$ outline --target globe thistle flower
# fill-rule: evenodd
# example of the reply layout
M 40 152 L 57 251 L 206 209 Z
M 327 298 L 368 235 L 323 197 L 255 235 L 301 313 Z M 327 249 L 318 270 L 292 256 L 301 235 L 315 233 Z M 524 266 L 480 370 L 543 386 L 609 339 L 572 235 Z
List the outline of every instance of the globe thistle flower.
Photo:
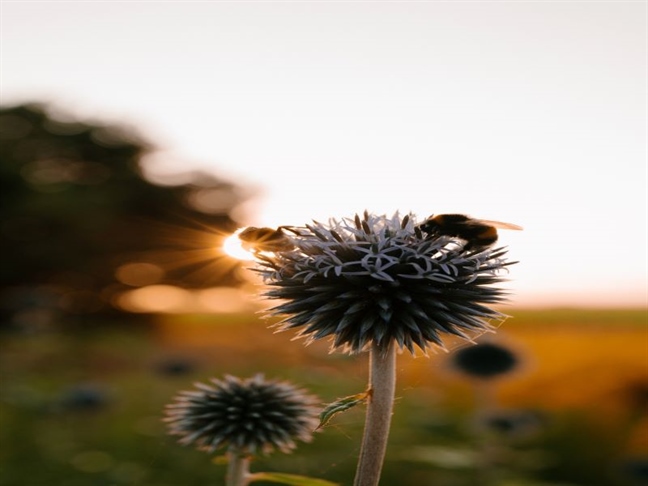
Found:
M 175 402 L 167 406 L 165 421 L 169 424 L 169 434 L 180 436 L 180 443 L 186 445 L 194 443 L 199 449 L 210 453 L 222 448 L 239 455 L 267 454 L 276 449 L 287 453 L 296 447 L 295 440 L 306 442 L 312 440 L 312 432 L 318 424 L 317 398 L 285 381 L 267 380 L 260 374 L 250 378 L 242 379 L 228 375 L 221 379 L 210 379 L 211 384 L 195 383 L 197 391 L 183 391 L 176 396 Z
M 455 237 L 424 234 L 415 222 L 413 215 L 387 217 L 365 213 L 363 218 L 357 215 L 353 219 L 331 220 L 326 224 L 315 222 L 302 228 L 292 228 L 282 236 L 291 243 L 284 250 L 271 253 L 257 252 L 258 270 L 271 288 L 264 295 L 284 301 L 270 310 L 270 314 L 285 317 L 278 325 L 279 330 L 297 329 L 299 337 L 305 337 L 307 343 L 324 338 L 332 338 L 332 348 L 355 354 L 372 345 L 385 349 L 393 343 L 414 353 L 417 346 L 425 353 L 430 346 L 444 347 L 442 335 L 454 335 L 468 340 L 493 328 L 491 321 L 502 321 L 506 317 L 488 306 L 503 301 L 506 293 L 492 285 L 502 281 L 500 274 L 510 262 L 505 262 L 505 248 L 471 250 L 465 242 Z
M 493 343 L 479 343 L 456 351 L 452 357 L 452 364 L 455 369 L 467 375 L 478 379 L 487 380 L 506 374 L 514 370 L 519 365 L 519 360 L 514 352 L 503 346 Z

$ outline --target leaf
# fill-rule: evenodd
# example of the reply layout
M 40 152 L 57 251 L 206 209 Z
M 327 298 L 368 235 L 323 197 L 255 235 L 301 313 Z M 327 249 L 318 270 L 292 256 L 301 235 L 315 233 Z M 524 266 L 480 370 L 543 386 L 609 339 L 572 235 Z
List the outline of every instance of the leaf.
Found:
M 259 473 L 254 473 L 248 476 L 249 481 L 266 481 L 285 484 L 291 486 L 339 486 L 339 484 L 321 479 L 291 474 L 271 472 L 257 472 Z
M 369 390 L 361 393 L 349 396 L 339 399 L 325 407 L 319 416 L 320 422 L 316 430 L 325 426 L 331 419 L 335 415 L 345 411 L 361 403 L 365 402 L 370 394 Z

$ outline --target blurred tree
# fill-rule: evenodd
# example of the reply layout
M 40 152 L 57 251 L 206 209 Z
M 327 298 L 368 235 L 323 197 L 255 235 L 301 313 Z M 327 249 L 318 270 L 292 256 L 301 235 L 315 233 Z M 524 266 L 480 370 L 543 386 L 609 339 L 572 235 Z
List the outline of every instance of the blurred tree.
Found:
M 155 283 L 191 288 L 239 284 L 237 264 L 216 251 L 225 235 L 238 226 L 229 213 L 247 197 L 238 186 L 215 177 L 197 173 L 181 185 L 156 185 L 142 177 L 141 159 L 155 149 L 135 133 L 123 127 L 97 125 L 65 118 L 42 105 L 28 104 L 0 109 L 0 153 L 1 213 L 0 232 L 2 247 L 0 302 L 3 316 L 43 318 L 53 311 L 74 314 L 115 312 L 114 297 L 127 288 Z

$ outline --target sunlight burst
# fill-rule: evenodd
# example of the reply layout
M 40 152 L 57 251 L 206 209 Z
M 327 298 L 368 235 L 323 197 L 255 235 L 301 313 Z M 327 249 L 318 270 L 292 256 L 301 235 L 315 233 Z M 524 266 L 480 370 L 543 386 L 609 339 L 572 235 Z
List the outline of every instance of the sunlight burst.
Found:
M 253 260 L 254 258 L 251 252 L 250 252 L 244 248 L 241 241 L 239 237 L 240 232 L 246 228 L 241 228 L 231 235 L 224 240 L 222 247 L 225 253 L 231 257 L 235 258 L 239 260 Z

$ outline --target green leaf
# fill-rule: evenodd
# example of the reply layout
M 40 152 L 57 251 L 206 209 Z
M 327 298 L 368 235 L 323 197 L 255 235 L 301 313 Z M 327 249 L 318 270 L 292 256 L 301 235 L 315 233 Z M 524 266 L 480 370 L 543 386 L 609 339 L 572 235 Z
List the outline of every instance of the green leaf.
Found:
M 331 419 L 335 415 L 350 409 L 360 403 L 364 403 L 370 394 L 369 390 L 361 393 L 341 398 L 325 407 L 319 416 L 320 422 L 316 430 L 325 426 Z
M 339 484 L 317 478 L 283 473 L 269 472 L 258 472 L 248 476 L 250 482 L 255 481 L 267 481 L 285 484 L 291 486 L 339 486 Z

